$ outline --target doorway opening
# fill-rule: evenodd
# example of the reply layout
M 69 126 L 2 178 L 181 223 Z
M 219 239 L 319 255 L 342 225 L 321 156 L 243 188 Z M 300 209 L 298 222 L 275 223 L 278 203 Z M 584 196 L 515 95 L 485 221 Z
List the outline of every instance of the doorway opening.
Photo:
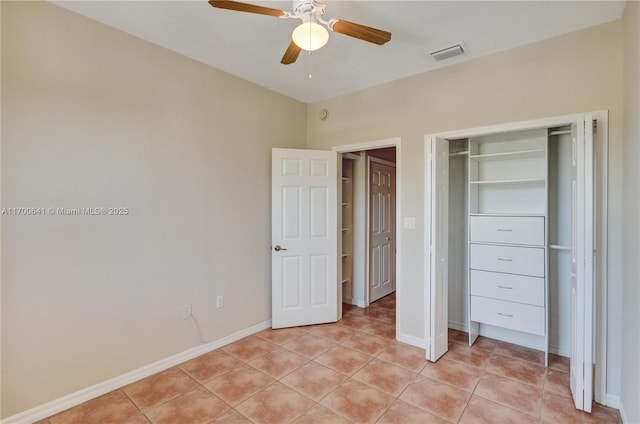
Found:
M 341 232 L 342 238 L 342 282 L 342 303 L 349 305 L 353 305 L 363 308 L 376 301 L 395 293 L 396 289 L 396 190 L 396 146 L 354 151 L 342 154 Z

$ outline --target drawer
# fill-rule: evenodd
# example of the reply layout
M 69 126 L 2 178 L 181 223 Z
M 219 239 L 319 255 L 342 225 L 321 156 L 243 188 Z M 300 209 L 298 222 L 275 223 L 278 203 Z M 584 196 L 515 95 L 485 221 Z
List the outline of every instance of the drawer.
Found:
M 542 307 L 534 306 L 475 296 L 471 296 L 471 305 L 470 316 L 472 321 L 488 324 L 539 335 L 545 335 L 545 309 Z
M 544 248 L 514 247 L 510 246 L 490 245 L 470 244 L 470 268 L 477 270 L 491 271 L 540 277 L 544 277 L 545 273 L 545 252 Z
M 544 217 L 513 217 L 491 216 L 470 216 L 470 242 L 477 242 L 500 243 L 513 244 L 536 245 L 543 246 L 545 243 L 545 230 Z
M 545 306 L 545 300 L 544 278 L 492 272 L 472 270 L 470 276 L 471 295 L 486 297 L 538 306 Z

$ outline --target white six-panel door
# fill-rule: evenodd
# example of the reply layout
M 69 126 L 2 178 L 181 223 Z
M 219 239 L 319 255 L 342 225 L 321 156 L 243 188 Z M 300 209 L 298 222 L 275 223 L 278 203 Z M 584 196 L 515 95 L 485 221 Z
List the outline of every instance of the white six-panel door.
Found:
M 337 152 L 289 149 L 272 149 L 272 327 L 277 328 L 333 322 L 338 320 L 338 286 L 337 183 Z
M 370 166 L 370 276 L 370 302 L 373 302 L 395 291 L 395 228 L 395 168 L 371 161 Z

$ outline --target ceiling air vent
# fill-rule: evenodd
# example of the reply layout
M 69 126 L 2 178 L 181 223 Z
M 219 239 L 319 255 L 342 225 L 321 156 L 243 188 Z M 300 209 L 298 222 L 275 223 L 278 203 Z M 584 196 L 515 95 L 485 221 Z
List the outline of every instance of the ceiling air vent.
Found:
M 454 45 L 431 52 L 430 54 L 436 61 L 440 61 L 456 56 L 460 55 L 464 53 L 464 49 L 461 42 Z

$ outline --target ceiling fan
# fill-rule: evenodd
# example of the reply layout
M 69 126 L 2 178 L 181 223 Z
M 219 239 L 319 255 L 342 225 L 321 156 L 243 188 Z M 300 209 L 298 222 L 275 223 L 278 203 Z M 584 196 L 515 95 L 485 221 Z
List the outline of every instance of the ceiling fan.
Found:
M 325 12 L 326 4 L 320 0 L 293 0 L 293 12 L 284 11 L 252 4 L 225 0 L 208 0 L 212 7 L 284 18 L 300 19 L 303 23 L 294 29 L 290 43 L 281 61 L 282 64 L 290 64 L 296 61 L 301 50 L 314 51 L 325 45 L 329 38 L 329 34 L 326 28 L 332 31 L 380 45 L 386 44 L 391 38 L 391 33 L 386 31 L 339 19 L 332 18 L 326 21 L 323 17 Z

